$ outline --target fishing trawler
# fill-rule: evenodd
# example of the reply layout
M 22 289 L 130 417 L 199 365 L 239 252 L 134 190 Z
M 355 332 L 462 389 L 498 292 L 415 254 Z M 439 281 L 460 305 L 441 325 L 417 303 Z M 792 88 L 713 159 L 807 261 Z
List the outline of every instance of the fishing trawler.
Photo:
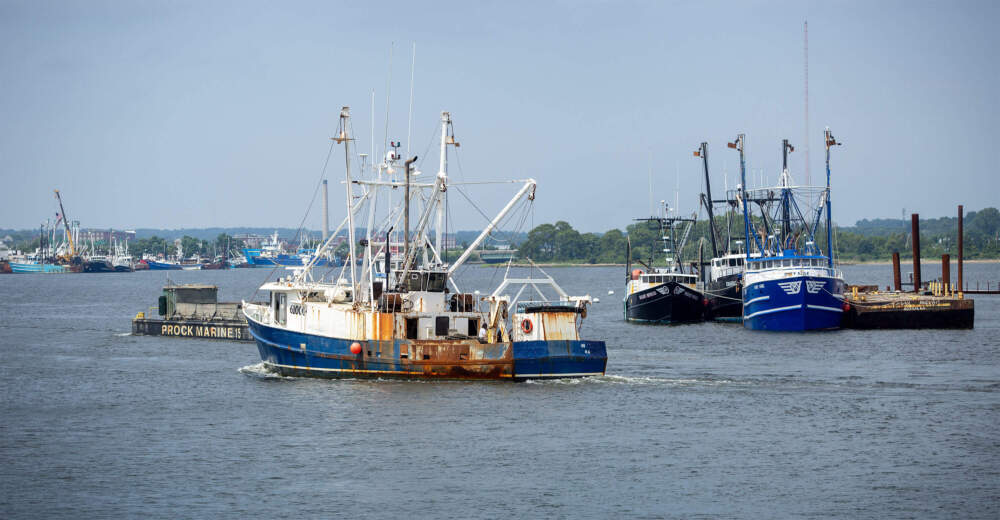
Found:
M 740 151 L 741 179 L 741 198 L 747 242 L 743 297 L 743 327 L 755 330 L 782 331 L 798 331 L 836 329 L 840 327 L 844 302 L 844 282 L 842 273 L 834 267 L 830 198 L 830 147 L 838 144 L 828 129 L 824 133 L 826 149 L 826 188 L 793 185 L 787 164 L 787 154 L 795 149 L 785 139 L 782 144 L 783 167 L 778 187 L 747 190 L 743 147 L 744 137 L 742 133 L 729 146 Z M 827 252 L 822 252 L 816 243 L 816 235 L 825 209 Z M 757 204 L 762 218 L 754 222 L 750 216 L 750 204 Z M 809 195 L 815 195 L 814 215 L 809 213 Z
M 537 183 L 532 179 L 513 181 L 522 185 L 515 195 L 474 241 L 453 263 L 442 261 L 442 237 L 448 189 L 458 185 L 447 176 L 447 147 L 457 146 L 449 113 L 442 112 L 439 172 L 432 182 L 411 182 L 412 156 L 401 167 L 396 144 L 365 180 L 351 177 L 350 112 L 346 106 L 341 112 L 339 129 L 334 141 L 344 145 L 346 164 L 346 217 L 306 265 L 294 274 L 260 286 L 269 296 L 266 304 L 243 303 L 245 314 L 265 367 L 284 375 L 323 377 L 516 380 L 604 375 L 607 359 L 605 342 L 580 338 L 580 331 L 591 297 L 570 297 L 550 277 L 506 278 L 495 291 L 484 297 L 459 289 L 454 274 L 519 201 L 533 202 Z M 346 225 L 349 238 L 348 260 L 339 269 L 328 267 L 325 274 L 316 268 L 319 260 L 333 248 L 334 238 Z M 403 219 L 404 243 L 402 262 L 393 263 L 389 237 Z M 544 285 L 555 291 L 556 298 L 531 301 L 518 300 L 527 285 L 539 291 Z M 367 205 L 366 237 L 359 242 L 355 236 L 355 216 Z M 410 205 L 422 200 L 422 207 L 415 228 L 410 227 Z M 381 225 L 375 220 L 378 204 L 389 207 Z M 403 200 L 393 204 L 392 196 L 403 188 Z M 503 291 L 520 285 L 513 299 Z
M 712 257 L 707 266 L 700 261 L 703 276 L 703 291 L 705 299 L 705 318 L 709 320 L 724 321 L 742 321 L 742 281 L 745 264 L 745 254 L 742 247 L 743 240 L 734 239 L 732 229 L 732 216 L 736 201 L 727 195 L 727 199 L 713 201 L 708 163 L 708 143 L 703 141 L 693 155 L 702 159 L 706 192 L 701 195 L 701 204 L 707 210 L 709 235 Z M 716 203 L 726 203 L 729 207 L 726 213 L 726 241 L 721 238 L 722 233 L 718 230 L 714 210 Z M 720 255 L 720 250 L 724 246 L 724 250 Z
M 626 293 L 624 299 L 624 313 L 626 321 L 667 324 L 698 322 L 704 320 L 705 304 L 704 296 L 698 288 L 698 278 L 695 274 L 683 272 L 680 255 L 695 219 L 670 216 L 671 210 L 664 201 L 662 205 L 663 216 L 634 219 L 656 229 L 663 244 L 662 251 L 665 255 L 666 267 L 654 267 L 652 253 L 648 263 L 638 261 L 645 269 L 632 269 L 631 239 L 627 242 L 626 281 Z M 675 229 L 679 222 L 688 222 L 679 245 L 674 238 Z

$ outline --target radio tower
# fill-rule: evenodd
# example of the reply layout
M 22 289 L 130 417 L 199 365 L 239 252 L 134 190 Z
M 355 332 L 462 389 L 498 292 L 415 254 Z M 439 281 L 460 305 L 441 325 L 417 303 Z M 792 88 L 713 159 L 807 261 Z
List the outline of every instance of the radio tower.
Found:
M 808 21 L 804 22 L 804 75 L 805 87 L 804 91 L 805 103 L 805 137 L 804 141 L 805 147 L 805 173 L 806 185 L 811 185 L 809 142 L 809 121 L 808 72 Z

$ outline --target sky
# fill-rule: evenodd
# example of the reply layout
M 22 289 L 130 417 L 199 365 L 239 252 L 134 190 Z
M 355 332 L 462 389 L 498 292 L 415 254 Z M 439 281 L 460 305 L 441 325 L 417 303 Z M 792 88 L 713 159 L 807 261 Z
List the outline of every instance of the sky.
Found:
M 402 140 L 423 171 L 436 172 L 440 111 L 450 111 L 460 149 L 449 161 L 451 178 L 468 181 L 532 177 L 539 183 L 528 225 L 565 220 L 581 231 L 620 229 L 649 212 L 651 179 L 653 200 L 678 201 L 681 212 L 694 213 L 703 184 L 700 162 L 691 152 L 707 141 L 715 198 L 738 181 L 738 155 L 725 145 L 739 133 L 747 134 L 749 176 L 774 183 L 781 167 L 781 138 L 794 144 L 789 170 L 798 183 L 806 180 L 803 22 L 809 27 L 809 169 L 812 182 L 824 182 L 823 128 L 828 125 L 841 143 L 831 158 L 834 220 L 844 226 L 863 218 L 900 218 L 905 210 L 933 218 L 1000 204 L 994 162 L 995 121 L 1000 120 L 999 4 L 992 2 L 713 2 L 474 2 L 421 2 L 0 1 L 0 228 L 33 228 L 58 211 L 52 190 L 61 190 L 69 217 L 95 228 L 299 227 L 322 174 L 330 178 L 331 222 L 344 218 L 344 152 L 337 147 L 323 170 L 341 106 L 351 106 L 357 147 L 371 149 L 371 95 L 375 93 L 375 141 Z M 498 211 L 515 190 L 507 185 L 467 190 L 486 213 Z M 452 229 L 478 229 L 487 222 L 452 194 L 449 210 Z M 320 212 L 315 207 L 304 220 L 307 228 L 320 229 Z M 412 137 L 407 139 L 411 85 L 413 90 Z

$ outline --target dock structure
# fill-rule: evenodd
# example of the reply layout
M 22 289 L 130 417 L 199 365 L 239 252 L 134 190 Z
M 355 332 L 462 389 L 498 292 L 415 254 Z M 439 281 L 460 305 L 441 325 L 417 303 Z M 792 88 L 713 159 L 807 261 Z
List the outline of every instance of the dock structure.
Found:
M 928 293 L 917 294 L 897 291 L 885 292 L 852 291 L 845 295 L 845 301 L 842 327 L 853 329 L 972 329 L 974 324 L 974 300 L 965 298 L 960 294 L 946 293 L 941 282 L 931 282 L 933 290 Z
M 951 284 L 951 258 L 949 254 L 942 255 L 941 279 L 921 282 L 919 234 L 919 216 L 915 212 L 911 217 L 913 253 L 913 271 L 912 290 L 903 293 L 900 269 L 900 259 L 898 251 L 892 254 L 893 291 L 879 292 L 877 286 L 851 286 L 844 298 L 843 328 L 866 329 L 970 329 L 974 327 L 974 300 L 965 298 L 966 291 L 962 291 L 964 254 L 963 247 L 963 206 L 958 206 L 958 286 Z
M 162 336 L 252 342 L 241 302 L 217 302 L 218 287 L 214 285 L 196 284 L 183 285 L 168 285 L 163 288 L 163 294 L 159 297 L 157 309 L 158 317 L 147 317 L 145 312 L 139 312 L 132 321 L 132 335 Z

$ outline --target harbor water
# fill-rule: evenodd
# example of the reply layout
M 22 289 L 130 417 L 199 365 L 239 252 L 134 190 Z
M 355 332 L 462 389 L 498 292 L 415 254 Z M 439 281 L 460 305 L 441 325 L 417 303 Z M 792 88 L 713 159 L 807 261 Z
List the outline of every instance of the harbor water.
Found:
M 129 335 L 131 318 L 139 311 L 149 312 L 168 276 L 177 283 L 218 283 L 220 301 L 250 299 L 270 270 L 141 272 L 126 274 L 0 276 L 0 390 L 0 514 L 5 518 L 399 518 L 788 518 L 999 518 L 1000 510 L 1000 298 L 977 295 L 975 329 L 955 331 L 846 331 L 780 334 L 746 331 L 740 325 L 707 323 L 669 327 L 628 324 L 622 320 L 624 268 L 547 268 L 569 293 L 600 297 L 585 322 L 583 336 L 607 341 L 609 362 L 605 378 L 522 383 L 446 383 L 280 378 L 263 370 L 255 344 Z M 468 266 L 457 281 L 464 290 L 490 291 L 504 276 L 498 268 Z M 891 284 L 889 265 L 845 266 L 848 283 Z M 970 283 L 1000 280 L 1000 264 L 965 264 L 965 277 Z M 930 262 L 923 267 L 924 280 L 940 274 Z

